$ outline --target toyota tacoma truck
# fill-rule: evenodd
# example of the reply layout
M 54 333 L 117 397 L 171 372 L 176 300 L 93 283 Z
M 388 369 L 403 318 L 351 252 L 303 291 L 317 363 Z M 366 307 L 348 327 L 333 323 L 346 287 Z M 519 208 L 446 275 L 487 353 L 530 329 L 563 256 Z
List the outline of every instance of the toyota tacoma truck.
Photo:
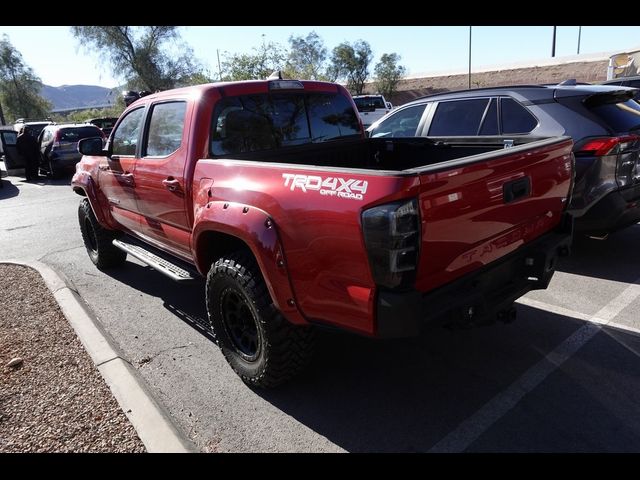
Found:
M 199 276 L 206 278 L 206 306 L 213 335 L 230 365 L 247 384 L 266 388 L 286 381 L 301 370 L 310 357 L 316 327 L 333 327 L 377 338 L 417 335 L 423 323 L 437 320 L 452 324 L 474 324 L 514 318 L 513 301 L 530 290 L 546 288 L 553 274 L 557 257 L 568 253 L 572 232 L 572 218 L 565 213 L 573 180 L 572 140 L 568 137 L 548 138 L 506 149 L 502 144 L 456 147 L 426 138 L 396 139 L 366 139 L 354 102 L 344 87 L 330 82 L 274 80 L 208 84 L 156 93 L 137 100 L 123 112 L 105 146 L 100 138 L 81 140 L 79 150 L 84 155 L 71 182 L 74 191 L 84 197 L 79 206 L 79 225 L 89 257 L 100 270 L 122 265 L 129 254 L 177 281 L 188 282 Z

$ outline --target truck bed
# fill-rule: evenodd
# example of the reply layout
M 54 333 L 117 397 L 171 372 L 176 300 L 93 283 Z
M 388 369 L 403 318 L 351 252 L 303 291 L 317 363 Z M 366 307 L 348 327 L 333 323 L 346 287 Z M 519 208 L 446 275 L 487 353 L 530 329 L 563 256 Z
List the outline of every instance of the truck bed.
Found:
M 427 137 L 389 138 L 359 138 L 289 147 L 285 150 L 253 152 L 240 154 L 224 158 L 231 159 L 298 165 L 392 171 L 396 172 L 443 164 L 452 161 L 479 161 L 480 159 L 463 160 L 464 158 L 505 149 L 502 141 L 493 141 L 489 138 L 485 140 L 477 137 L 453 138 L 449 141 L 444 141 L 440 138 L 436 141 Z M 536 145 L 543 145 L 546 139 L 526 138 L 520 146 L 524 148 L 532 143 Z
M 419 260 L 411 290 L 424 293 L 444 286 L 486 267 L 550 232 L 561 224 L 572 182 L 572 140 L 561 137 L 536 141 L 506 149 L 502 145 L 480 144 L 476 146 L 436 143 L 428 139 L 357 139 L 289 149 L 285 152 L 248 154 L 231 158 L 200 159 L 195 169 L 194 186 L 204 178 L 213 179 L 210 201 L 262 206 L 274 221 L 286 255 L 287 268 L 298 306 L 307 318 L 373 334 L 371 320 L 380 289 L 376 286 L 363 236 L 362 215 L 367 209 L 392 202 L 416 199 L 420 221 Z

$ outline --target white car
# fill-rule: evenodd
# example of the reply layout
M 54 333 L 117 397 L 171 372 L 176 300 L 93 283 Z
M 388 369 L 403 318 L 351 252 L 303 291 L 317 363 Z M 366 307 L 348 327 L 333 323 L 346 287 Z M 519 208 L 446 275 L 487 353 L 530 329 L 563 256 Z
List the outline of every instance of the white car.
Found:
M 383 95 L 358 95 L 353 97 L 355 103 L 363 123 L 365 129 L 391 111 L 393 107 L 391 103 L 386 101 Z

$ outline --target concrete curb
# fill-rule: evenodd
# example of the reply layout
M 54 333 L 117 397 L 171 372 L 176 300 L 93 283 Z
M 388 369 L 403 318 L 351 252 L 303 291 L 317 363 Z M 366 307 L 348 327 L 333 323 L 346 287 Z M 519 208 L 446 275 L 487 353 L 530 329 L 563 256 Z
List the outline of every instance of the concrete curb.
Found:
M 174 425 L 169 415 L 153 397 L 135 370 L 118 350 L 110 336 L 104 331 L 95 317 L 69 281 L 58 274 L 44 263 L 37 261 L 25 261 L 7 260 L 0 263 L 26 266 L 38 271 L 57 301 L 62 311 L 109 387 L 121 408 L 132 424 L 149 453 L 186 453 L 199 451 Z

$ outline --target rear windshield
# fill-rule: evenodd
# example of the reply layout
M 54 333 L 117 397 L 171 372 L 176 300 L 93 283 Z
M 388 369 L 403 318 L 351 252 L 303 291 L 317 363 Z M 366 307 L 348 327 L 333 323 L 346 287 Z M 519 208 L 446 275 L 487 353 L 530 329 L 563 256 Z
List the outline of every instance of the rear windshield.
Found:
M 82 139 L 92 137 L 101 137 L 101 131 L 96 127 L 90 127 L 89 126 L 85 127 L 67 128 L 60 129 L 59 140 L 61 142 L 76 142 Z
M 91 123 L 102 129 L 108 128 L 112 128 L 117 120 L 117 118 L 112 118 L 114 119 L 99 119 L 91 120 L 90 123 Z
M 616 133 L 626 132 L 640 128 L 640 105 L 634 100 L 627 100 L 627 101 L 615 103 L 606 103 L 589 107 L 591 111 L 599 117 Z
M 217 105 L 213 114 L 211 141 L 211 153 L 216 156 L 274 149 L 287 146 L 321 142 L 360 135 L 359 121 L 348 99 L 340 94 L 312 94 L 297 93 L 293 94 L 259 94 L 224 98 Z
M 358 111 L 363 112 L 373 111 L 378 108 L 382 109 L 386 108 L 382 97 L 378 96 L 373 96 L 371 97 L 366 97 L 354 98 L 354 101 L 357 107 Z

